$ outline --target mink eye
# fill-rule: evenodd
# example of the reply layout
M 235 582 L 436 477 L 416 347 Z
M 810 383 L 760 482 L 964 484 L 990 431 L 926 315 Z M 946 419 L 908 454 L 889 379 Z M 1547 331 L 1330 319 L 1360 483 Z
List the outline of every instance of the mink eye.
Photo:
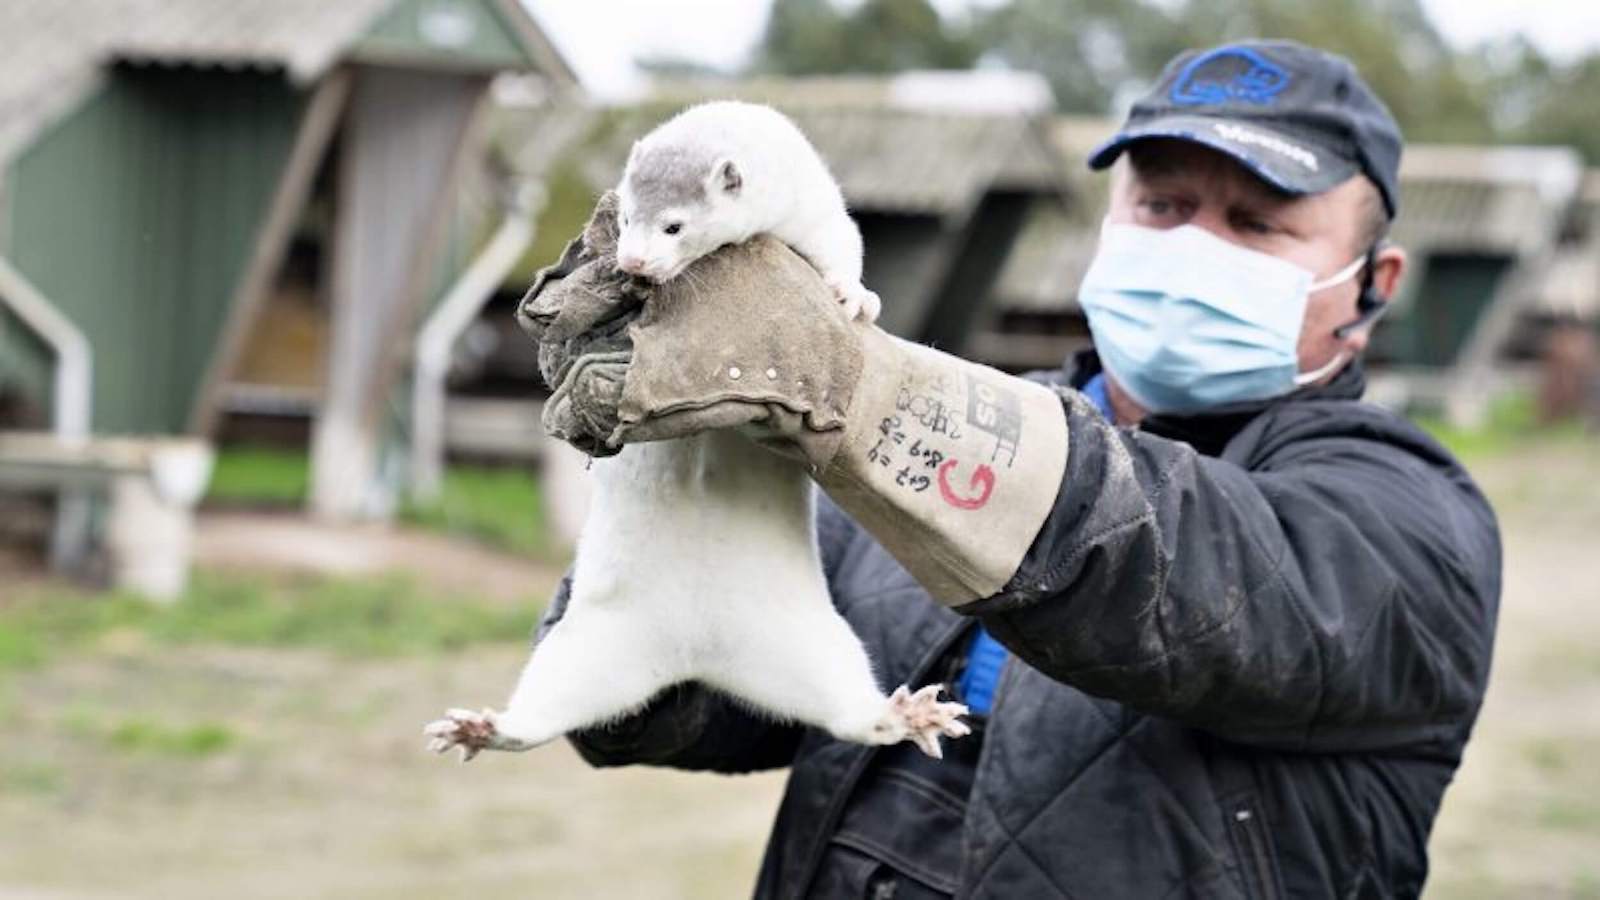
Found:
M 682 227 L 681 223 L 674 222 L 666 225 L 663 229 L 664 233 L 668 235 L 676 235 L 681 231 Z

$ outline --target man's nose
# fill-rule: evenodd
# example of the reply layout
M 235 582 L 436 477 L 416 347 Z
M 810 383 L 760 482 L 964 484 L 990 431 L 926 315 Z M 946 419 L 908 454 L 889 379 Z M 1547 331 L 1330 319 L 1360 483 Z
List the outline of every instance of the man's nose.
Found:
M 643 257 L 633 254 L 623 253 L 625 254 L 619 254 L 617 262 L 618 268 L 629 274 L 637 275 L 642 273 L 645 267 L 645 261 Z

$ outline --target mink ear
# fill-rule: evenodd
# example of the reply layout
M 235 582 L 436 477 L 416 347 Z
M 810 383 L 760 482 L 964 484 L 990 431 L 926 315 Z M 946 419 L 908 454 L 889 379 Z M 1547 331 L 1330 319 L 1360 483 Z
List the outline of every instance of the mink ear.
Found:
M 711 182 L 713 187 L 733 196 L 739 193 L 743 182 L 742 175 L 733 159 L 724 158 L 718 161 L 712 168 Z

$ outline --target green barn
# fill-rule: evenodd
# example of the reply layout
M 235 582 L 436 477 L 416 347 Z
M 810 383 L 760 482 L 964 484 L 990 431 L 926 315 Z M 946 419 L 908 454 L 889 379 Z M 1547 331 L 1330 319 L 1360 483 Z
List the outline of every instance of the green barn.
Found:
M 291 260 L 309 246 L 311 282 L 325 334 L 317 363 L 315 461 L 319 505 L 330 514 L 353 514 L 373 469 L 378 418 L 395 387 L 418 316 L 439 291 L 463 160 L 476 153 L 490 80 L 505 70 L 543 74 L 557 91 L 573 84 L 573 73 L 516 0 L 10 0 L 0 6 L 0 169 L 0 428 L 46 428 L 125 434 L 212 434 L 227 384 L 249 350 Z

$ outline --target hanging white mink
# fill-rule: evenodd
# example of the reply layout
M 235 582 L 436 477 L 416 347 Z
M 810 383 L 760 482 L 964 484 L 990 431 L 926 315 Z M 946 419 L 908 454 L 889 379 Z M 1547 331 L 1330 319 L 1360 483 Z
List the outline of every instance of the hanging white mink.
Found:
M 465 761 L 483 749 L 525 751 L 567 733 L 625 717 L 669 685 L 698 680 L 775 717 L 824 729 L 838 739 L 879 746 L 909 739 L 930 756 L 940 757 L 939 736 L 964 737 L 966 706 L 938 700 L 940 685 L 880 691 L 865 648 L 831 603 L 815 535 L 815 489 L 800 464 L 768 451 L 733 431 L 711 431 L 681 439 L 633 444 L 592 464 L 594 496 L 577 548 L 567 611 L 536 645 L 504 711 L 454 709 L 424 729 L 437 752 L 460 746 Z M 665 283 L 707 252 L 765 231 L 789 243 L 818 269 L 852 318 L 875 319 L 878 298 L 859 284 L 861 243 L 834 181 L 799 129 L 770 107 L 720 101 L 688 109 L 636 143 L 618 192 L 626 219 L 618 246 L 619 267 Z

